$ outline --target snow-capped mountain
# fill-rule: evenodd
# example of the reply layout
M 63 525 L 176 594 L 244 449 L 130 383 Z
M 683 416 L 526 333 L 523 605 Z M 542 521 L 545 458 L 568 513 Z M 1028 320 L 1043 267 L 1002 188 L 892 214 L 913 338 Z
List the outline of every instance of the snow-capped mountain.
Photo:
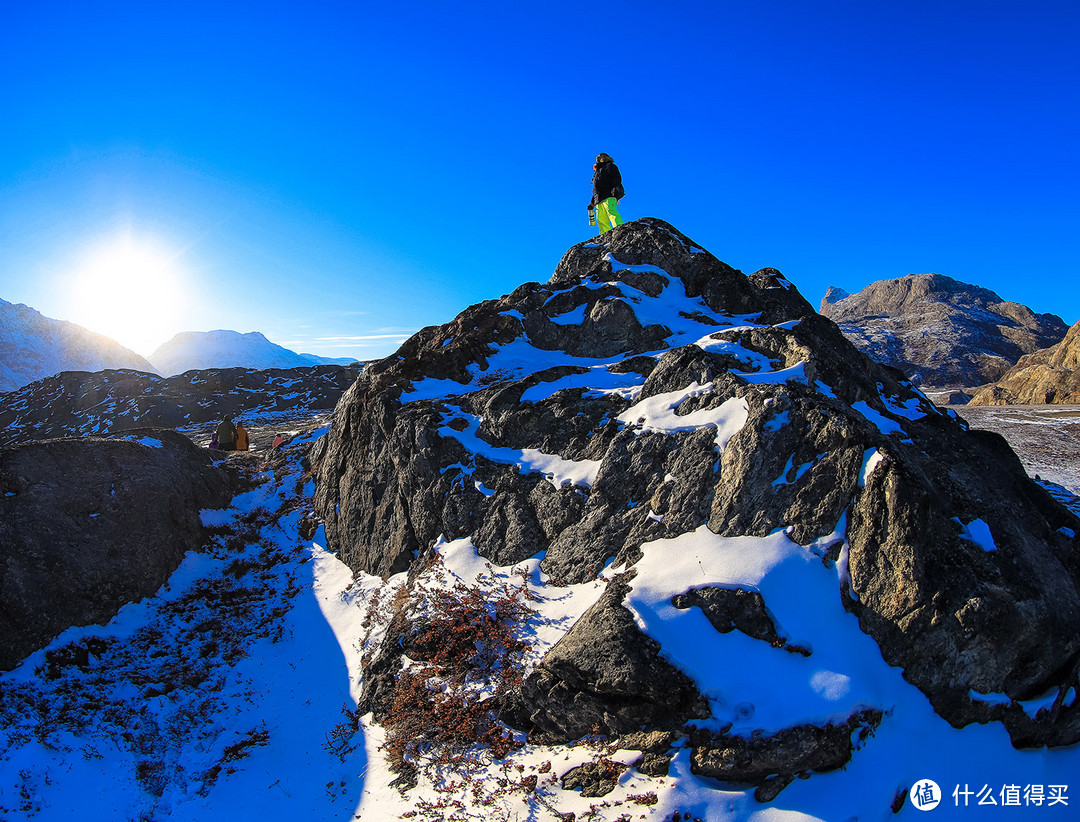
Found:
M 299 354 L 272 342 L 259 332 L 240 333 L 232 330 L 217 330 L 208 332 L 181 332 L 157 348 L 149 358 L 164 376 L 175 376 L 190 370 L 239 367 L 255 369 L 285 369 L 326 364 L 346 365 L 355 362 L 355 358 L 330 358 L 309 354 Z
M 0 299 L 0 392 L 12 391 L 40 379 L 65 371 L 97 371 L 105 369 L 132 369 L 145 372 L 156 372 L 150 362 L 111 339 L 70 322 L 48 318 L 29 306 L 11 303 Z

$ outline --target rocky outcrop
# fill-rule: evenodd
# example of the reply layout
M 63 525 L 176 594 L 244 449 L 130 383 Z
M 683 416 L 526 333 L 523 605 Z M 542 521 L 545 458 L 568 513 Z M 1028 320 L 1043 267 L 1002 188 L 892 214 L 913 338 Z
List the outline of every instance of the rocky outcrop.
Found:
M 659 219 L 632 222 L 569 250 L 546 285 L 530 283 L 410 338 L 396 355 L 371 365 L 341 399 L 328 436 L 315 448 L 316 502 L 330 544 L 352 568 L 383 576 L 415 570 L 430 559 L 437 540 L 470 537 L 481 556 L 505 566 L 539 555 L 551 586 L 594 580 L 606 566 L 625 572 L 527 675 L 518 704 L 505 707 L 506 717 L 544 739 L 566 741 L 590 732 L 671 731 L 715 708 L 694 676 L 676 666 L 632 603 L 656 586 L 640 572 L 651 551 L 669 551 L 672 567 L 683 561 L 683 536 L 750 541 L 750 553 L 781 537 L 838 573 L 836 596 L 943 717 L 955 725 L 995 720 L 1005 723 L 1017 745 L 1062 745 L 1080 741 L 1080 700 L 1068 701 L 1080 658 L 1080 521 L 1032 482 L 1003 440 L 938 409 L 896 372 L 860 353 L 774 269 L 743 276 Z M 756 780 L 842 766 L 853 732 L 866 733 L 888 717 L 854 714 L 847 725 L 822 718 L 755 735 L 736 730 L 699 744 L 695 759 L 704 773 L 733 746 L 759 764 L 729 778 Z M 743 584 L 709 584 L 711 568 L 696 565 L 659 607 L 700 611 L 723 636 L 771 646 L 788 661 L 814 656 L 770 617 L 777 604 Z M 1057 691 L 1054 707 L 1030 717 L 1018 701 Z M 408 619 L 391 626 L 386 648 L 408 634 Z M 385 682 L 402 662 L 382 656 Z M 372 710 L 380 699 L 369 688 L 364 703 Z
M 1063 340 L 1058 344 L 1023 357 L 994 384 L 981 388 L 970 401 L 972 405 L 1047 404 L 1080 404 L 1080 322 L 1071 327 Z
M 789 645 L 787 638 L 781 637 L 760 593 L 740 588 L 735 589 L 711 587 L 693 589 L 672 598 L 672 604 L 679 609 L 694 607 L 700 608 L 713 627 L 720 633 L 728 633 L 736 629 L 755 639 L 764 641 L 777 648 L 784 648 L 809 657 L 810 652 L 796 645 Z
M 249 414 L 263 416 L 331 409 L 359 373 L 363 365 L 347 366 L 327 365 L 281 370 L 218 369 L 190 372 L 168 379 L 137 371 L 65 372 L 0 396 L 0 446 L 33 440 L 119 432 L 144 427 L 180 427 Z
M 690 720 L 709 718 L 709 706 L 690 678 L 660 656 L 661 645 L 640 631 L 631 613 L 621 603 L 626 594 L 626 581 L 613 582 L 599 601 L 583 615 L 545 657 L 538 668 L 525 682 L 523 703 L 536 738 L 562 741 L 580 738 L 598 728 L 615 735 L 633 733 L 643 727 L 667 729 L 680 727 Z
M 154 593 L 177 567 L 186 552 L 202 545 L 200 509 L 222 507 L 231 499 L 227 475 L 212 464 L 209 456 L 177 432 L 154 429 L 123 439 L 55 440 L 0 449 L 0 670 L 7 670 L 69 627 L 105 622 L 123 605 Z
M 1060 341 L 1068 328 L 1056 314 L 1037 314 L 1021 304 L 1005 301 L 994 292 L 937 274 L 919 274 L 875 282 L 852 296 L 831 286 L 820 306 L 821 313 L 838 323 L 842 331 L 858 348 L 880 362 L 898 368 L 915 383 L 926 386 L 979 386 L 997 379 L 1023 356 Z
M 866 708 L 839 724 L 806 725 L 785 729 L 773 734 L 761 734 L 745 737 L 696 729 L 690 734 L 691 762 L 695 773 L 728 782 L 745 783 L 761 786 L 773 796 L 798 774 L 836 770 L 849 762 L 855 748 L 866 740 L 881 723 L 884 714 L 879 710 Z M 770 780 L 782 780 L 782 785 L 770 785 Z M 764 799 L 759 788 L 758 799 Z
M 850 296 L 849 292 L 841 288 L 834 286 L 829 286 L 826 290 L 825 294 L 822 299 L 820 311 L 824 314 L 824 306 L 837 302 Z

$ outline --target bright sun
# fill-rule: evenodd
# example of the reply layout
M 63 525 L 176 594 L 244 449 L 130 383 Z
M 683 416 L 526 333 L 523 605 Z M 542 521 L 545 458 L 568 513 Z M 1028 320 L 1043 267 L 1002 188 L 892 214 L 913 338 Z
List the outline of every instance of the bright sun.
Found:
M 175 333 L 176 322 L 185 310 L 186 296 L 176 255 L 158 244 L 125 235 L 103 243 L 91 250 L 76 275 L 72 290 L 72 321 L 104 335 L 145 356 Z

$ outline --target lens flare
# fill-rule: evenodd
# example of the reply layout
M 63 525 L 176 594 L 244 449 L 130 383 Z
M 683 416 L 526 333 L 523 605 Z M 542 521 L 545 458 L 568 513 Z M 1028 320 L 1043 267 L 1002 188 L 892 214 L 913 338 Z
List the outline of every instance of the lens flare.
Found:
M 183 274 L 178 263 L 178 255 L 156 241 L 137 239 L 129 233 L 96 246 L 86 255 L 84 263 L 77 268 L 70 294 L 72 304 L 69 316 L 73 322 L 104 335 L 145 356 L 174 333 L 179 318 L 185 313 L 187 299 Z

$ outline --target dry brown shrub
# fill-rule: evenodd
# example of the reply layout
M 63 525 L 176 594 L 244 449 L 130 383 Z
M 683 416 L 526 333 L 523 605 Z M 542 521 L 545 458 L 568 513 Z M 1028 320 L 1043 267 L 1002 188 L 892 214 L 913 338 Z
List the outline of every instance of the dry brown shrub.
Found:
M 520 627 L 533 613 L 526 584 L 488 586 L 481 583 L 469 587 L 460 582 L 448 589 L 414 585 L 401 605 L 414 620 L 407 651 L 415 663 L 400 671 L 393 689 L 384 747 L 395 770 L 417 767 L 423 762 L 438 766 L 468 764 L 483 749 L 499 760 L 523 745 L 497 718 L 496 705 L 523 683 L 523 661 L 531 646 L 521 635 Z

